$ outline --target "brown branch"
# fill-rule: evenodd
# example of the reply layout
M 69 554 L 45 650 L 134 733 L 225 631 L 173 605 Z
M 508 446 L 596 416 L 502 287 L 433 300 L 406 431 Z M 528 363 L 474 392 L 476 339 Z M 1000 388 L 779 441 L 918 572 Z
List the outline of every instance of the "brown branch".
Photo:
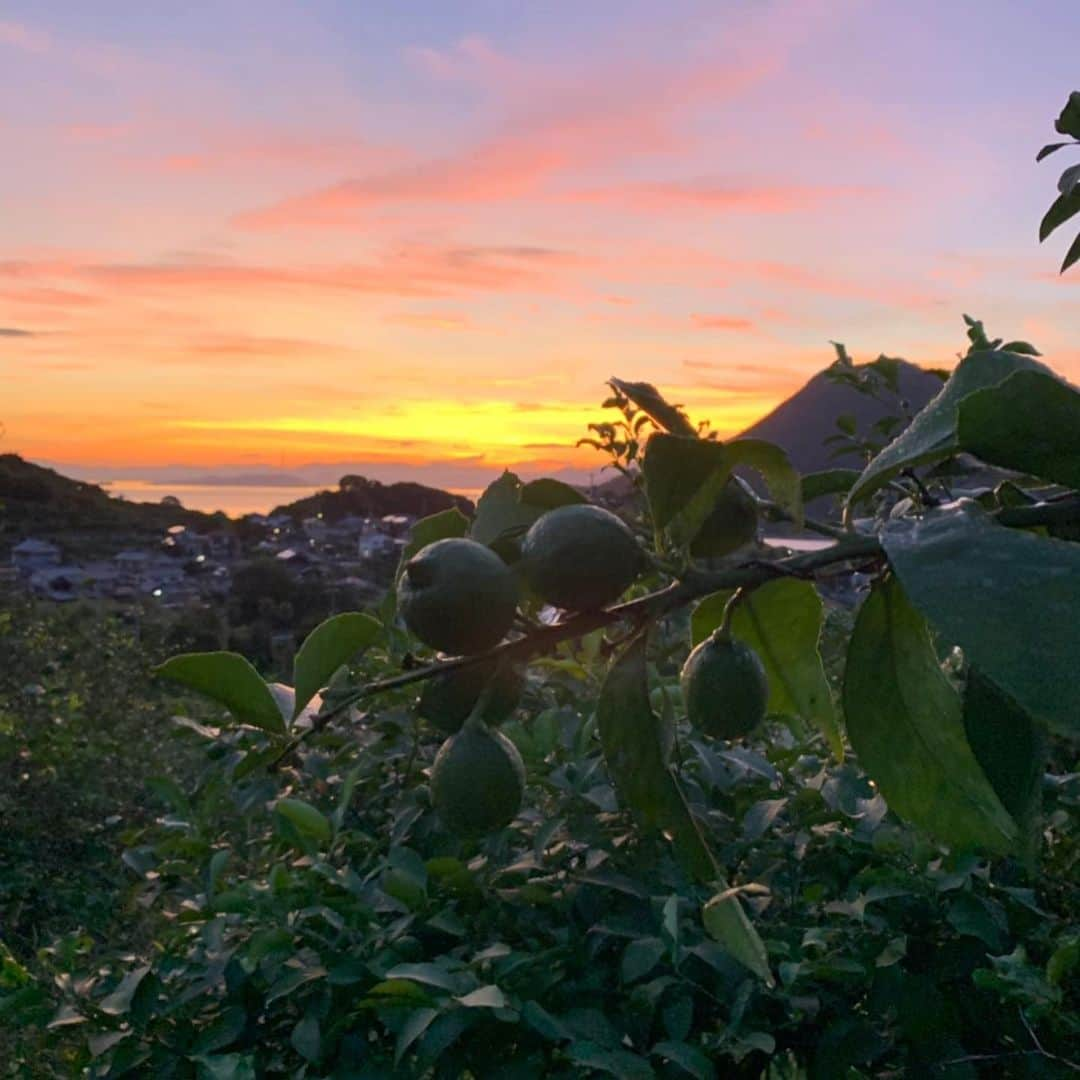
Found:
M 558 644 L 625 620 L 631 620 L 639 625 L 654 621 L 695 600 L 720 590 L 755 587 L 780 576 L 808 577 L 820 568 L 851 560 L 884 555 L 876 537 L 854 536 L 829 547 L 771 562 L 757 560 L 710 572 L 692 570 L 681 580 L 641 597 L 599 611 L 576 613 L 558 623 L 541 626 L 529 633 L 481 653 L 420 666 L 391 677 L 370 682 L 344 698 L 331 709 L 316 716 L 311 728 L 292 739 L 268 767 L 274 769 L 307 739 L 357 703 L 382 693 L 441 675 L 447 672 L 501 658 L 522 660 L 551 652 Z
M 292 739 L 268 767 L 276 768 L 310 736 L 324 729 L 330 721 L 367 698 L 449 672 L 495 659 L 522 660 L 551 652 L 558 644 L 629 619 L 637 627 L 656 620 L 700 598 L 722 590 L 752 589 L 778 577 L 812 578 L 818 570 L 846 563 L 872 564 L 882 562 L 886 554 L 877 536 L 849 533 L 835 543 L 823 548 L 772 561 L 753 559 L 714 571 L 690 570 L 680 579 L 644 596 L 598 611 L 572 614 L 558 623 L 543 625 L 481 653 L 418 666 L 395 676 L 370 682 L 342 699 L 332 708 L 316 715 L 311 728 Z M 1001 508 L 993 516 L 1003 526 L 1018 527 L 1080 521 L 1080 494 L 1029 506 Z

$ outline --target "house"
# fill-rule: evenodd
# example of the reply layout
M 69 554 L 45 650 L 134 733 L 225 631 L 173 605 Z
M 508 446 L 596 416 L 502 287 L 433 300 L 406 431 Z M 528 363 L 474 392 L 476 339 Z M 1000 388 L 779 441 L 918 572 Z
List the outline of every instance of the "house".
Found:
M 301 527 L 306 537 L 310 540 L 317 542 L 326 541 L 328 530 L 328 526 L 326 522 L 318 517 L 308 517 L 303 520 Z
M 58 546 L 50 542 L 30 538 L 23 541 L 13 548 L 11 554 L 11 563 L 19 573 L 28 576 L 39 570 L 59 566 L 61 562 L 61 551 Z
M 231 534 L 225 531 L 217 531 L 199 537 L 208 543 L 207 555 L 217 560 L 229 559 L 234 555 L 235 547 L 235 539 Z
M 149 557 L 148 552 L 129 549 L 121 551 L 114 556 L 113 561 L 115 568 L 119 571 L 134 574 L 141 572 L 148 565 Z
M 340 519 L 336 524 L 336 528 L 350 535 L 357 535 L 365 531 L 368 523 L 369 519 L 353 514 L 349 514 Z
M 396 546 L 394 538 L 386 533 L 378 532 L 373 532 L 362 536 L 358 540 L 357 549 L 359 556 L 366 559 L 384 557 L 392 553 Z
M 393 536 L 402 536 L 406 534 L 412 522 L 412 518 L 406 515 L 394 514 L 390 514 L 381 517 L 381 527 L 383 531 L 388 533 Z
M 30 578 L 30 587 L 35 592 L 57 602 L 71 601 L 77 598 L 88 583 L 88 576 L 82 568 L 75 566 L 57 566 L 36 570 Z
M 213 553 L 210 538 L 196 532 L 182 525 L 177 525 L 169 528 L 163 545 L 188 558 L 194 558 L 199 556 L 208 557 Z

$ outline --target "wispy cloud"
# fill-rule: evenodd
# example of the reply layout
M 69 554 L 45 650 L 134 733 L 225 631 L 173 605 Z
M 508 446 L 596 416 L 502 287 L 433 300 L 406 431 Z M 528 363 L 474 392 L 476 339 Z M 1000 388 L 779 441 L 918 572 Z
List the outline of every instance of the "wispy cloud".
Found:
M 17 339 L 30 338 L 37 336 L 35 332 L 20 328 L 10 327 L 0 327 L 0 338 L 13 338 Z
M 754 328 L 754 324 L 751 320 L 741 317 L 706 314 L 693 314 L 690 320 L 696 328 L 706 330 L 739 331 L 748 331 Z
M 587 264 L 587 259 L 575 252 L 532 246 L 435 245 L 415 244 L 390 248 L 366 262 L 305 265 L 240 262 L 225 258 L 101 263 L 70 258 L 15 259 L 0 263 L 0 278 L 28 281 L 69 280 L 111 292 L 193 294 L 210 288 L 235 293 L 268 293 L 280 291 L 434 297 L 473 292 L 536 291 L 541 293 L 558 288 L 561 275 Z
M 751 63 L 709 58 L 683 67 L 646 64 L 625 58 L 579 70 L 524 63 L 502 55 L 481 39 L 471 38 L 447 54 L 424 48 L 411 54 L 433 75 L 478 83 L 503 113 L 495 131 L 439 158 L 420 158 L 391 170 L 354 177 L 237 216 L 235 224 L 248 229 L 360 224 L 371 210 L 384 205 L 417 202 L 461 204 L 531 199 L 560 201 L 589 171 L 613 169 L 625 162 L 670 155 L 686 147 L 691 138 L 681 128 L 681 118 L 698 107 L 721 103 L 774 70 L 775 58 L 764 52 Z
M 619 209 L 650 210 L 678 210 L 765 214 L 792 213 L 807 210 L 829 201 L 864 200 L 881 194 L 880 189 L 848 185 L 809 185 L 737 184 L 715 179 L 626 184 L 568 192 L 560 197 L 566 200 L 607 204 Z
M 400 312 L 386 315 L 383 321 L 390 324 L 423 330 L 446 331 L 462 331 L 474 328 L 472 320 L 465 314 L 450 312 Z

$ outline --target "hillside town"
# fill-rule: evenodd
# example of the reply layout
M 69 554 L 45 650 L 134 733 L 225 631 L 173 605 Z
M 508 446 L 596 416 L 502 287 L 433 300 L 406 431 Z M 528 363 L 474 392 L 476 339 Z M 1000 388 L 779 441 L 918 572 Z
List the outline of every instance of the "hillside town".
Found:
M 61 543 L 29 535 L 11 548 L 9 565 L 0 572 L 10 582 L 48 600 L 63 604 L 79 599 L 128 603 L 143 600 L 169 609 L 227 599 L 237 566 L 259 560 L 283 567 L 297 582 L 316 583 L 328 590 L 346 590 L 357 598 L 370 601 L 382 594 L 415 517 L 399 513 L 370 518 L 352 514 L 331 522 L 318 515 L 297 520 L 288 513 L 246 515 L 238 528 L 224 527 L 206 532 L 182 523 L 167 527 L 155 541 L 120 548 L 110 557 L 83 559 L 69 556 Z

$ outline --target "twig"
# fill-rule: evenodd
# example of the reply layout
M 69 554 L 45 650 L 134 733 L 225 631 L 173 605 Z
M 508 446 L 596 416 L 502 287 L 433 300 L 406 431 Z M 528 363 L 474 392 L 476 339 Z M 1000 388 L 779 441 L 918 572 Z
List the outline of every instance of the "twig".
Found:
M 902 470 L 902 475 L 914 485 L 925 506 L 930 507 L 934 507 L 940 505 L 940 500 L 932 494 L 918 476 L 913 468 L 906 468 Z

